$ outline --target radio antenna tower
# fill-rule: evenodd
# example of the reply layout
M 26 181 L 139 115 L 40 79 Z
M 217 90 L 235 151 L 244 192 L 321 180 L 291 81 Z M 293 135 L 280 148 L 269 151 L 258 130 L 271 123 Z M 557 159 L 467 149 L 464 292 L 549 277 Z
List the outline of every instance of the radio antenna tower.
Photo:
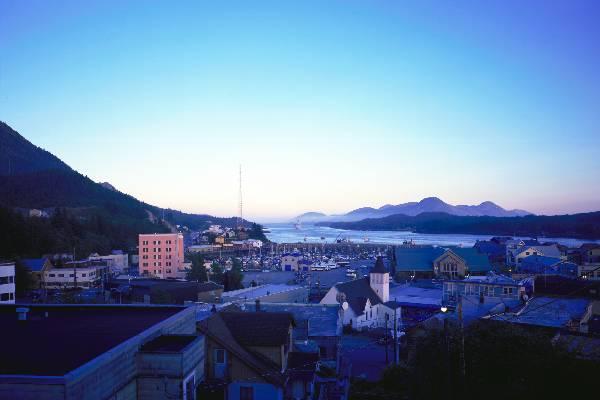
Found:
M 242 186 L 242 167 L 240 163 L 239 168 L 239 214 L 237 226 L 238 230 L 241 230 L 243 227 L 243 207 Z

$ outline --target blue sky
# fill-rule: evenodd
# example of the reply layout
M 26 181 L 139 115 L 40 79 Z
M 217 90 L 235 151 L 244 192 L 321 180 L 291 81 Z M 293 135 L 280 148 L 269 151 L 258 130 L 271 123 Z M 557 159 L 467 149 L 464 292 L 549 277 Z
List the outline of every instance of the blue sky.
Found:
M 0 0 L 0 117 L 34 143 L 50 151 L 95 181 L 108 181 L 121 190 L 156 205 L 219 215 L 237 213 L 238 164 L 243 164 L 245 215 L 262 220 L 292 216 L 307 211 L 340 212 L 363 206 L 378 206 L 436 196 L 454 204 L 471 204 L 491 200 L 507 208 L 520 208 L 547 214 L 600 210 L 600 73 L 600 2 L 594 1 L 292 1 L 253 2 L 81 1 L 64 2 Z

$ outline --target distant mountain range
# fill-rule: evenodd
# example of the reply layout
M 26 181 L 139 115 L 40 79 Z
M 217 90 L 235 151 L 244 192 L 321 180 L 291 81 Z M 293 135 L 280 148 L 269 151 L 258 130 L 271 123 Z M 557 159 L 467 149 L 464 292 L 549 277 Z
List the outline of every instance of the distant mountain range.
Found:
M 221 218 L 208 215 L 190 214 L 175 210 L 162 208 L 148 204 L 117 190 L 107 182 L 97 183 L 76 171 L 51 153 L 34 145 L 5 123 L 0 121 L 0 207 L 6 210 L 41 209 L 51 210 L 63 208 L 67 219 L 71 218 L 69 229 L 61 236 L 57 234 L 60 243 L 47 245 L 46 250 L 73 250 L 70 246 L 88 243 L 98 251 L 114 246 L 118 248 L 135 245 L 138 233 L 159 232 L 168 230 L 168 226 L 185 225 L 192 229 L 203 229 L 212 223 L 235 227 L 236 218 Z M 15 228 L 10 229 L 6 226 L 9 222 L 22 225 L 27 222 L 19 221 L 6 214 L 5 226 L 0 225 L 0 237 L 15 237 Z M 159 223 L 162 218 L 169 224 Z M 51 240 L 45 237 L 39 240 Z M 9 256 L 0 252 L 0 256 Z
M 341 221 L 357 221 L 368 218 L 380 218 L 397 214 L 402 214 L 408 216 L 414 216 L 424 213 L 445 213 L 450 215 L 463 216 L 479 216 L 510 217 L 532 215 L 529 211 L 516 209 L 512 210 L 507 210 L 490 201 L 485 201 L 478 205 L 451 205 L 436 197 L 427 197 L 418 202 L 411 202 L 395 205 L 388 204 L 378 208 L 364 207 L 353 210 L 345 214 L 337 215 L 328 215 L 318 212 L 310 212 L 300 215 L 295 219 L 304 222 Z
M 396 214 L 380 218 L 366 219 L 358 221 L 336 222 L 320 222 L 316 225 L 342 229 L 369 231 L 389 230 L 394 231 L 409 231 L 417 233 L 438 234 L 466 234 L 539 237 L 568 237 L 586 239 L 600 239 L 600 212 L 595 212 L 567 215 L 543 216 L 529 215 L 521 217 L 465 216 L 460 216 L 439 212 L 427 212 L 412 216 Z

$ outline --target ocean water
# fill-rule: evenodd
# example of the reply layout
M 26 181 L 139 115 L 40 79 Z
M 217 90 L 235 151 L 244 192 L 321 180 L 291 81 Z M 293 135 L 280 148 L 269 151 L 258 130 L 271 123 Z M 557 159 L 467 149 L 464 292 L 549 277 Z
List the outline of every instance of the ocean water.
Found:
M 467 247 L 471 247 L 479 240 L 487 240 L 496 235 L 441 234 L 424 234 L 405 231 L 359 231 L 338 229 L 307 224 L 302 224 L 301 229 L 296 229 L 292 223 L 274 223 L 263 225 L 271 232 L 266 234 L 269 240 L 278 243 L 297 243 L 301 242 L 316 243 L 334 243 L 338 239 L 346 239 L 358 244 L 363 243 L 400 244 L 405 241 L 412 241 L 416 244 L 451 246 L 461 245 Z M 569 238 L 540 238 L 541 241 L 551 241 L 572 247 L 577 247 L 583 243 L 588 243 L 594 241 Z

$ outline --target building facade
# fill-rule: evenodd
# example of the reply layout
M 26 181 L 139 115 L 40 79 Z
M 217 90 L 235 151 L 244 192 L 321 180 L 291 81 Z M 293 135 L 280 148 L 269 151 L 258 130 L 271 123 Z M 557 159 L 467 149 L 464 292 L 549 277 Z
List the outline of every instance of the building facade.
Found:
M 52 268 L 45 271 L 43 282 L 44 288 L 49 289 L 58 289 L 79 287 L 80 288 L 91 288 L 97 286 L 101 280 L 102 276 L 102 272 L 98 271 L 98 267 L 92 266 L 93 267 L 71 268 Z
M 128 254 L 121 251 L 116 250 L 107 255 L 100 255 L 96 253 L 89 256 L 89 260 L 93 260 L 106 261 L 111 271 L 122 273 L 127 271 L 129 267 L 129 259 Z
M 0 304 L 15 304 L 15 263 L 0 263 Z
M 176 278 L 181 276 L 181 271 L 184 267 L 184 246 L 183 235 L 179 233 L 168 233 L 164 234 L 139 234 L 139 274 L 142 275 L 158 277 L 162 279 L 169 278 Z
M 282 271 L 298 271 L 300 267 L 300 262 L 303 258 L 301 253 L 295 251 L 291 253 L 286 253 L 281 256 L 281 267 Z

